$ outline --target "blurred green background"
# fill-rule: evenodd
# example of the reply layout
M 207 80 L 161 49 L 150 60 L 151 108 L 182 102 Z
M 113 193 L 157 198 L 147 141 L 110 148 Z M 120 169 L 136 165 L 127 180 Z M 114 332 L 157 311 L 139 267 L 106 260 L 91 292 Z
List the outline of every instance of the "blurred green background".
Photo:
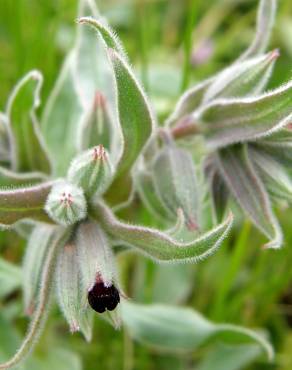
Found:
M 245 369 L 292 370 L 292 246 L 291 209 L 279 209 L 278 213 L 284 231 L 286 243 L 281 251 L 266 251 L 259 248 L 265 242 L 255 229 L 246 221 L 236 224 L 231 235 L 219 252 L 211 258 L 195 266 L 161 267 L 136 255 L 119 257 L 123 282 L 128 295 L 138 302 L 163 302 L 187 305 L 196 309 L 215 322 L 227 322 L 239 324 L 252 328 L 262 327 L 268 330 L 277 353 L 275 364 L 268 365 L 260 360 Z M 241 53 L 253 37 L 258 0 L 100 0 L 98 4 L 101 11 L 117 31 L 123 42 L 131 60 L 161 118 L 167 114 L 179 96 L 186 88 L 223 68 Z M 45 78 L 42 99 L 46 101 L 66 53 L 73 44 L 76 27 L 77 0 L 0 0 L 0 111 L 4 109 L 9 93 L 19 78 L 32 68 L 41 70 Z M 187 355 L 163 355 L 132 342 L 122 330 L 117 332 L 101 320 L 96 320 L 94 338 L 89 345 L 78 335 L 70 336 L 66 324 L 54 305 L 53 312 L 37 350 L 38 356 L 46 358 L 46 368 L 76 370 L 81 368 L 81 361 L 85 370 L 102 369 L 156 369 L 178 370 L 183 369 L 197 369 L 197 360 L 203 356 L 208 356 L 208 347 Z M 15 347 L 25 330 L 27 322 L 22 313 L 21 294 L 18 288 L 9 295 L 11 282 L 0 275 L 0 326 L 0 355 Z M 292 56 L 292 0 L 279 0 L 276 24 L 270 47 L 280 49 L 281 56 L 276 65 L 270 87 L 278 85 L 291 78 Z M 24 241 L 11 231 L 0 234 L 0 252 L 5 259 L 17 264 L 21 263 Z M 142 223 L 152 225 L 153 221 L 147 212 L 138 207 L 134 218 Z

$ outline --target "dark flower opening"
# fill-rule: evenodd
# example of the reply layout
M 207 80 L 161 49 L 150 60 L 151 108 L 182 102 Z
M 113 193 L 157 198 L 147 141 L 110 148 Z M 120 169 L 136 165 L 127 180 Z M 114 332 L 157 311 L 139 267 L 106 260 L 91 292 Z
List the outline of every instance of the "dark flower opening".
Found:
M 119 292 L 114 285 L 105 286 L 103 282 L 96 282 L 92 289 L 88 293 L 88 301 L 92 309 L 99 313 L 103 313 L 106 309 L 110 311 L 114 310 L 120 301 L 120 297 Z

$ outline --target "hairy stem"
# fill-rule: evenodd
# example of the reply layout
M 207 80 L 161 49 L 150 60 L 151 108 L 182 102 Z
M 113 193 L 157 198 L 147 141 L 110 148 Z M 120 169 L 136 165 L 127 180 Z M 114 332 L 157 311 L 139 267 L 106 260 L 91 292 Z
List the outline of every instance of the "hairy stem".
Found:
M 197 124 L 193 122 L 182 122 L 172 128 L 171 131 L 172 137 L 176 139 L 182 138 L 188 136 L 198 134 L 200 133 L 200 130 Z

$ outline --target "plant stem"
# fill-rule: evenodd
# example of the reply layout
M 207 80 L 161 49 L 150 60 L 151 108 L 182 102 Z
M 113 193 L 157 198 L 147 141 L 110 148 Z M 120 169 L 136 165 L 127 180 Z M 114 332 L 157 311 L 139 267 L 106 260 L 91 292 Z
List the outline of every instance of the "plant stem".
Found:
M 133 370 L 134 366 L 134 346 L 133 342 L 128 333 L 126 329 L 124 329 L 124 359 L 123 370 Z
M 180 124 L 176 126 L 171 129 L 171 133 L 173 138 L 177 139 L 191 135 L 197 134 L 200 133 L 200 130 L 197 124 L 193 122 L 191 123 L 186 123 Z

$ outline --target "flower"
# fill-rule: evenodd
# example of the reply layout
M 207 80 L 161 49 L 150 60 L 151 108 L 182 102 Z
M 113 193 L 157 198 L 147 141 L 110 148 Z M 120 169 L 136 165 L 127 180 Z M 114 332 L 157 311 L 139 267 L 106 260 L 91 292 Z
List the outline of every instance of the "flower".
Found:
M 140 251 L 146 256 L 156 261 L 177 263 L 198 261 L 215 252 L 229 232 L 233 218 L 231 213 L 219 224 L 207 232 L 199 234 L 193 227 L 194 221 L 186 210 L 188 199 L 179 198 L 173 209 L 178 208 L 178 223 L 173 229 L 164 231 L 120 221 L 115 214 L 114 202 L 120 203 L 120 194 L 128 194 L 131 182 L 135 183 L 135 174 L 132 170 L 141 158 L 146 147 L 150 143 L 154 126 L 154 118 L 146 96 L 131 69 L 119 41 L 107 25 L 93 18 L 84 17 L 78 22 L 92 25 L 103 39 L 103 49 L 107 59 L 106 68 L 111 68 L 111 75 L 114 79 L 113 90 L 115 94 L 114 104 L 118 111 L 111 106 L 112 102 L 94 89 L 89 93 L 90 82 L 81 66 L 85 55 L 81 49 L 86 48 L 94 33 L 79 34 L 78 42 L 65 64 L 59 80 L 46 107 L 40 131 L 36 110 L 40 103 L 40 92 L 42 84 L 42 75 L 37 71 L 30 72 L 18 83 L 9 100 L 3 121 L 7 127 L 3 134 L 8 143 L 10 160 L 1 169 L 1 183 L 13 186 L 8 190 L 3 188 L 0 192 L 0 223 L 5 227 L 17 228 L 29 219 L 31 227 L 23 265 L 24 274 L 23 283 L 25 310 L 31 317 L 31 324 L 21 347 L 11 359 L 0 365 L 0 369 L 14 366 L 20 362 L 31 349 L 39 336 L 48 312 L 53 291 L 52 286 L 56 282 L 58 302 L 72 332 L 81 331 L 87 340 L 91 339 L 92 320 L 94 311 L 107 317 L 117 328 L 120 324 L 119 305 L 125 298 L 120 285 L 115 258 L 115 247 L 117 243 L 135 251 Z M 192 231 L 187 241 L 177 237 L 185 225 L 184 219 Z M 19 115 L 24 116 L 23 124 L 27 133 L 27 140 L 23 140 L 22 131 L 17 124 Z M 182 187 L 178 184 L 185 179 L 181 176 L 177 176 L 177 189 Z

